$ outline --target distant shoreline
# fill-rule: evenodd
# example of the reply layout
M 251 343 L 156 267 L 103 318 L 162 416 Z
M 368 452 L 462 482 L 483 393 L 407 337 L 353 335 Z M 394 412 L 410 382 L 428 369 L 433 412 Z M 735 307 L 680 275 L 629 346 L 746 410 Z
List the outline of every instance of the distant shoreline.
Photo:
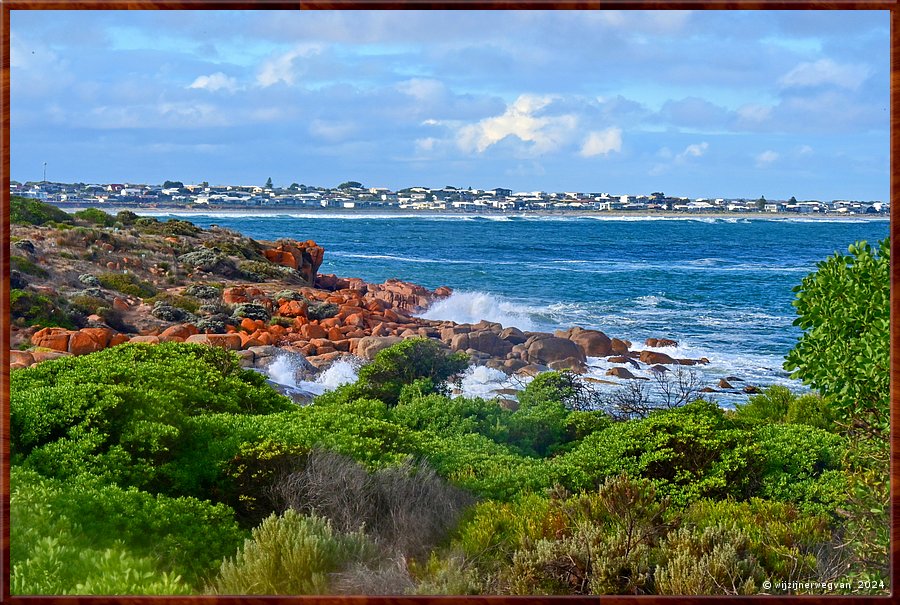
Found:
M 137 214 L 170 214 L 192 216 L 223 214 L 273 216 L 299 214 L 317 214 L 323 217 L 343 217 L 347 215 L 370 216 L 390 215 L 404 218 L 427 217 L 520 217 L 566 217 L 655 219 L 690 219 L 694 218 L 713 219 L 782 220 L 808 219 L 813 220 L 857 220 L 890 221 L 890 216 L 886 214 L 870 215 L 864 214 L 822 213 L 786 213 L 693 212 L 658 211 L 549 210 L 542 210 L 518 212 L 490 211 L 475 212 L 456 210 L 418 210 L 394 208 L 331 208 L 297 207 L 268 208 L 233 206 L 219 206 L 201 209 L 172 206 L 149 207 L 121 206 L 101 204 L 69 204 L 55 203 L 61 209 L 72 211 L 87 208 L 100 208 L 110 212 L 131 211 Z

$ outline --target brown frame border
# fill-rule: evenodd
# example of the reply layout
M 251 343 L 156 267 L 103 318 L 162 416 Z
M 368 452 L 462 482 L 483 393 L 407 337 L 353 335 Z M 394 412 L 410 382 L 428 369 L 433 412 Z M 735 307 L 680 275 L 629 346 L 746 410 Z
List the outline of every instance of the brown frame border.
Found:
M 721 600 L 755 603 L 789 600 L 817 603 L 838 599 L 856 604 L 877 605 L 893 602 L 898 594 L 896 565 L 900 557 L 900 429 L 900 332 L 900 169 L 900 0 L 603 0 L 180 0 L 0 0 L 0 132 L 2 136 L 2 163 L 0 167 L 0 343 L 0 602 L 23 603 L 85 603 L 116 602 L 134 604 L 146 602 L 184 604 L 198 601 L 211 604 L 220 602 L 265 605 L 299 602 L 344 605 L 411 603 L 421 604 L 478 603 L 484 605 L 561 603 L 630 603 L 636 600 L 646 603 L 698 602 L 711 603 Z M 312 10 L 354 9 L 449 9 L 453 10 L 508 9 L 596 10 L 601 9 L 810 10 L 890 10 L 890 216 L 891 260 L 890 330 L 891 516 L 891 596 L 839 596 L 665 597 L 661 596 L 543 597 L 470 596 L 380 597 L 358 596 L 237 597 L 205 596 L 187 597 L 9 596 L 9 478 L 9 350 L 10 344 L 9 285 L 10 267 L 9 261 L 10 111 L 10 10 L 92 10 L 289 9 Z

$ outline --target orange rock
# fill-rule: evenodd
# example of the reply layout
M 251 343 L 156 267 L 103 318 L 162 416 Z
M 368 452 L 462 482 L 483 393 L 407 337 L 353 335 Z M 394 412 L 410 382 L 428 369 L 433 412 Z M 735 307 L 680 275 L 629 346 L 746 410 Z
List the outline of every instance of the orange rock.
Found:
M 267 332 L 260 332 L 256 338 L 262 345 L 271 345 L 275 344 L 275 337 L 271 333 Z
M 384 330 L 384 324 L 380 322 L 379 322 L 372 328 L 371 333 L 372 336 L 380 336 L 383 334 Z
M 366 324 L 364 316 L 360 313 L 356 313 L 346 317 L 344 320 L 345 325 L 357 326 L 361 326 Z
M 328 338 L 333 341 L 341 340 L 344 335 L 340 328 L 336 327 L 331 327 L 328 331 Z
M 268 327 L 268 331 L 274 335 L 279 336 L 284 335 L 287 331 L 286 327 L 276 324 Z
M 24 363 L 20 362 L 11 362 L 9 366 L 10 371 L 24 368 L 28 367 L 28 365 Z
M 284 266 L 286 266 L 296 270 L 298 266 L 297 260 L 291 252 L 275 249 L 263 250 L 264 255 L 270 262 Z
M 157 344 L 160 342 L 160 337 L 153 335 L 138 335 L 140 336 L 135 336 L 130 339 L 130 342 L 134 343 L 138 343 Z
M 230 325 L 226 325 L 226 333 L 231 334 L 236 333 L 238 329 L 234 326 L 229 324 Z
M 10 350 L 10 362 L 11 366 L 16 363 L 22 364 L 25 366 L 29 366 L 33 364 L 35 360 L 31 352 L 26 351 Z
M 267 326 L 266 322 L 262 320 L 258 319 L 254 320 L 255 328 L 261 330 L 265 330 Z
M 255 338 L 248 338 L 246 341 L 242 342 L 242 349 L 246 349 L 257 346 L 262 346 L 263 344 L 261 341 Z
M 89 335 L 80 330 L 70 335 L 68 346 L 68 352 L 74 355 L 82 355 L 98 351 L 103 348 L 100 344 Z
M 113 335 L 110 339 L 108 346 L 113 347 L 130 341 L 130 338 L 126 334 L 118 333 Z
M 31 336 L 31 343 L 36 346 L 51 349 L 57 351 L 67 352 L 69 343 L 70 332 L 62 328 L 43 328 Z
M 289 317 L 306 317 L 308 305 L 305 301 L 288 301 L 279 306 L 278 315 Z
M 335 347 L 331 345 L 330 340 L 328 345 L 316 346 L 316 355 L 323 355 L 328 353 L 332 353 L 336 351 Z
M 114 297 L 112 304 L 112 309 L 119 311 L 126 311 L 130 309 L 130 306 L 126 300 L 120 297 Z
M 241 339 L 239 335 L 235 334 L 196 334 L 187 338 L 185 342 L 189 343 L 204 344 L 210 346 L 215 346 L 231 350 L 239 350 L 241 347 Z
M 113 334 L 111 330 L 107 328 L 84 328 L 80 331 L 88 335 L 99 344 L 101 349 L 109 346 L 110 340 Z
M 306 339 L 321 338 L 327 338 L 327 332 L 320 326 L 316 324 L 311 323 L 305 325 L 301 327 L 300 332 Z
M 332 346 L 338 351 L 350 352 L 350 340 L 335 340 L 337 341 L 332 341 Z
M 337 327 L 341 326 L 341 320 L 337 317 L 330 317 L 332 318 L 323 319 L 318 321 L 319 325 L 324 328 L 328 329 L 332 327 Z
M 362 338 L 366 336 L 367 335 L 365 331 L 360 329 L 357 329 L 346 334 L 347 339 L 348 338 Z
M 37 351 L 32 351 L 32 355 L 35 363 L 39 363 L 48 360 L 71 355 L 67 352 L 53 351 L 39 351 L 35 350 Z
M 309 322 L 308 318 L 302 317 L 298 317 L 294 319 L 292 327 L 294 330 L 299 331 L 301 327 Z
M 240 327 L 247 331 L 251 333 L 255 331 L 257 327 L 253 319 L 248 318 L 244 318 L 241 322 Z
M 309 344 L 315 346 L 318 350 L 322 347 L 328 347 L 332 346 L 331 341 L 325 338 L 314 338 L 310 340 Z
M 396 322 L 400 319 L 396 312 L 392 309 L 385 309 L 384 314 L 385 320 L 389 322 Z
M 174 337 L 183 340 L 191 336 L 199 333 L 199 330 L 191 324 L 179 324 L 168 327 L 159 334 L 160 340 L 164 342 L 168 341 Z

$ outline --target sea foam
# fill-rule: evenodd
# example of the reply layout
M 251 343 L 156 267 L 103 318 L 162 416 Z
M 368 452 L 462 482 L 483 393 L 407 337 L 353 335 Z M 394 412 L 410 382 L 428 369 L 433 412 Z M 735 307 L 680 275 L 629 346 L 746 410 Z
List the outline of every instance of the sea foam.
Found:
M 500 323 L 505 327 L 516 327 L 523 330 L 535 330 L 535 323 L 529 315 L 535 311 L 525 305 L 519 304 L 488 293 L 477 291 L 456 291 L 450 296 L 431 305 L 421 316 L 425 319 L 451 321 L 458 323 L 477 323 L 483 320 Z

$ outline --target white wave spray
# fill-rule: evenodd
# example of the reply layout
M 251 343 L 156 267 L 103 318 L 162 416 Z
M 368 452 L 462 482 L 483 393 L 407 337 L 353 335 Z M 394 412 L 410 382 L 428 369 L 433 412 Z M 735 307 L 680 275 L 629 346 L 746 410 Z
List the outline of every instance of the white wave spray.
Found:
M 474 291 L 457 291 L 447 298 L 434 303 L 420 316 L 425 319 L 452 321 L 460 324 L 465 323 L 477 323 L 482 320 L 499 323 L 506 327 L 516 327 L 523 330 L 535 330 L 535 324 L 529 316 L 532 310 L 527 307 L 484 292 Z

